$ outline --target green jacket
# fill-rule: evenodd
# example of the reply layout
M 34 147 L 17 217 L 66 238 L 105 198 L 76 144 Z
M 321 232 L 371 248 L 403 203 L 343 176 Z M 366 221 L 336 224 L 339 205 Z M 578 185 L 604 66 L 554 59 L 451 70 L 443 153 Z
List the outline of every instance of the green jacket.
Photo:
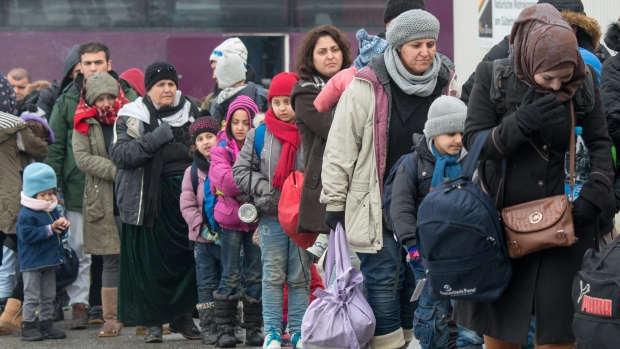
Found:
M 74 81 L 63 90 L 61 95 L 55 104 L 50 119 L 50 126 L 54 133 L 56 140 L 54 144 L 49 147 L 49 154 L 44 162 L 52 167 L 56 174 L 58 182 L 58 187 L 63 189 L 65 203 L 68 211 L 82 212 L 84 189 L 85 191 L 85 174 L 77 166 L 73 150 L 72 139 L 74 123 L 74 116 L 79 102 L 80 94 L 82 87 L 83 76 L 79 74 Z M 133 101 L 137 98 L 137 94 L 125 80 L 120 79 L 114 71 L 109 71 L 111 75 L 121 82 L 125 96 L 128 100 Z

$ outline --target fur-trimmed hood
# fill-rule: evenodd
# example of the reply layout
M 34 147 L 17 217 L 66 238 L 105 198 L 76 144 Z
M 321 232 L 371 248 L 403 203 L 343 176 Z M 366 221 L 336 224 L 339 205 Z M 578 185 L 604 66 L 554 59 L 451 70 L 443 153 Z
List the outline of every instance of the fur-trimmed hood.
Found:
M 263 122 L 264 124 L 265 114 L 266 113 L 258 112 L 254 117 L 252 122 L 254 127 L 254 128 L 258 128 Z
M 574 12 L 565 10 L 561 12 L 564 18 L 568 21 L 571 26 L 576 26 L 580 28 L 576 34 L 579 42 L 580 47 L 583 47 L 591 51 L 595 50 L 600 45 L 600 41 L 602 34 L 601 28 L 598 22 L 593 18 L 587 16 L 583 13 Z M 580 40 L 585 34 L 590 38 L 587 46 Z
M 620 51 L 620 18 L 615 22 L 609 25 L 605 34 L 604 41 L 608 48 L 617 52 Z

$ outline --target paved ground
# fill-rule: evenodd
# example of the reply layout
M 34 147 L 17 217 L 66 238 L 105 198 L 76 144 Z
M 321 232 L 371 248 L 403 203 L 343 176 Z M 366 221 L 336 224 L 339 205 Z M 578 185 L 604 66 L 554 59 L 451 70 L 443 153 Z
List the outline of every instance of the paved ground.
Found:
M 54 326 L 66 332 L 68 337 L 63 340 L 49 340 L 38 342 L 24 342 L 20 340 L 20 334 L 15 332 L 9 336 L 0 336 L 0 349 L 14 349 L 18 348 L 39 349 L 57 348 L 68 349 L 102 349 L 106 348 L 123 349 L 136 348 L 151 349 L 164 348 L 168 349 L 177 348 L 215 348 L 212 346 L 202 346 L 200 341 L 191 341 L 184 339 L 181 335 L 177 334 L 165 335 L 163 344 L 146 344 L 143 340 L 143 336 L 135 336 L 135 327 L 125 327 L 119 337 L 111 338 L 101 338 L 97 337 L 97 332 L 101 325 L 90 325 L 87 330 L 73 331 L 68 330 L 69 321 L 62 321 L 54 324 Z M 416 343 L 411 343 L 408 349 L 418 349 L 421 347 Z M 65 311 L 65 318 L 70 319 L 70 311 Z M 238 348 L 250 348 L 252 347 L 238 346 Z

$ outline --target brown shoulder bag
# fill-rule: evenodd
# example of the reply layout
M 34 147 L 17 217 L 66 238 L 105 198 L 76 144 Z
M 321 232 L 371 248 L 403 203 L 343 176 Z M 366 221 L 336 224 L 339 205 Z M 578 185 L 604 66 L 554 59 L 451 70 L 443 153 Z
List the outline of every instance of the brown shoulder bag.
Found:
M 566 194 L 562 194 L 503 208 L 501 214 L 504 225 L 509 256 L 514 259 L 545 249 L 559 246 L 568 247 L 579 241 L 575 235 L 572 214 L 572 204 Z M 572 124 L 570 144 L 570 188 L 572 193 L 574 185 L 575 143 L 575 119 L 573 106 L 571 101 L 571 112 Z

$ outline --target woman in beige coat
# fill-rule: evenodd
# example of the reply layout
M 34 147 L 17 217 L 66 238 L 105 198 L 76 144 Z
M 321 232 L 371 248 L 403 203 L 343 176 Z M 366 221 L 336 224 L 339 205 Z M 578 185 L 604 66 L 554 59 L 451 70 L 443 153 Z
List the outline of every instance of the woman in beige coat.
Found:
M 108 150 L 114 135 L 114 124 L 119 109 L 128 102 L 117 80 L 107 73 L 97 73 L 88 79 L 81 94 L 74 121 L 73 146 L 77 167 L 86 174 L 83 201 L 83 215 L 84 253 L 103 256 L 102 292 L 101 296 L 105 323 L 99 332 L 99 337 L 114 337 L 120 334 L 122 326 L 117 320 L 117 306 L 120 241 L 119 237 L 120 227 L 120 219 L 114 196 L 114 183 L 117 169 L 109 159 Z

